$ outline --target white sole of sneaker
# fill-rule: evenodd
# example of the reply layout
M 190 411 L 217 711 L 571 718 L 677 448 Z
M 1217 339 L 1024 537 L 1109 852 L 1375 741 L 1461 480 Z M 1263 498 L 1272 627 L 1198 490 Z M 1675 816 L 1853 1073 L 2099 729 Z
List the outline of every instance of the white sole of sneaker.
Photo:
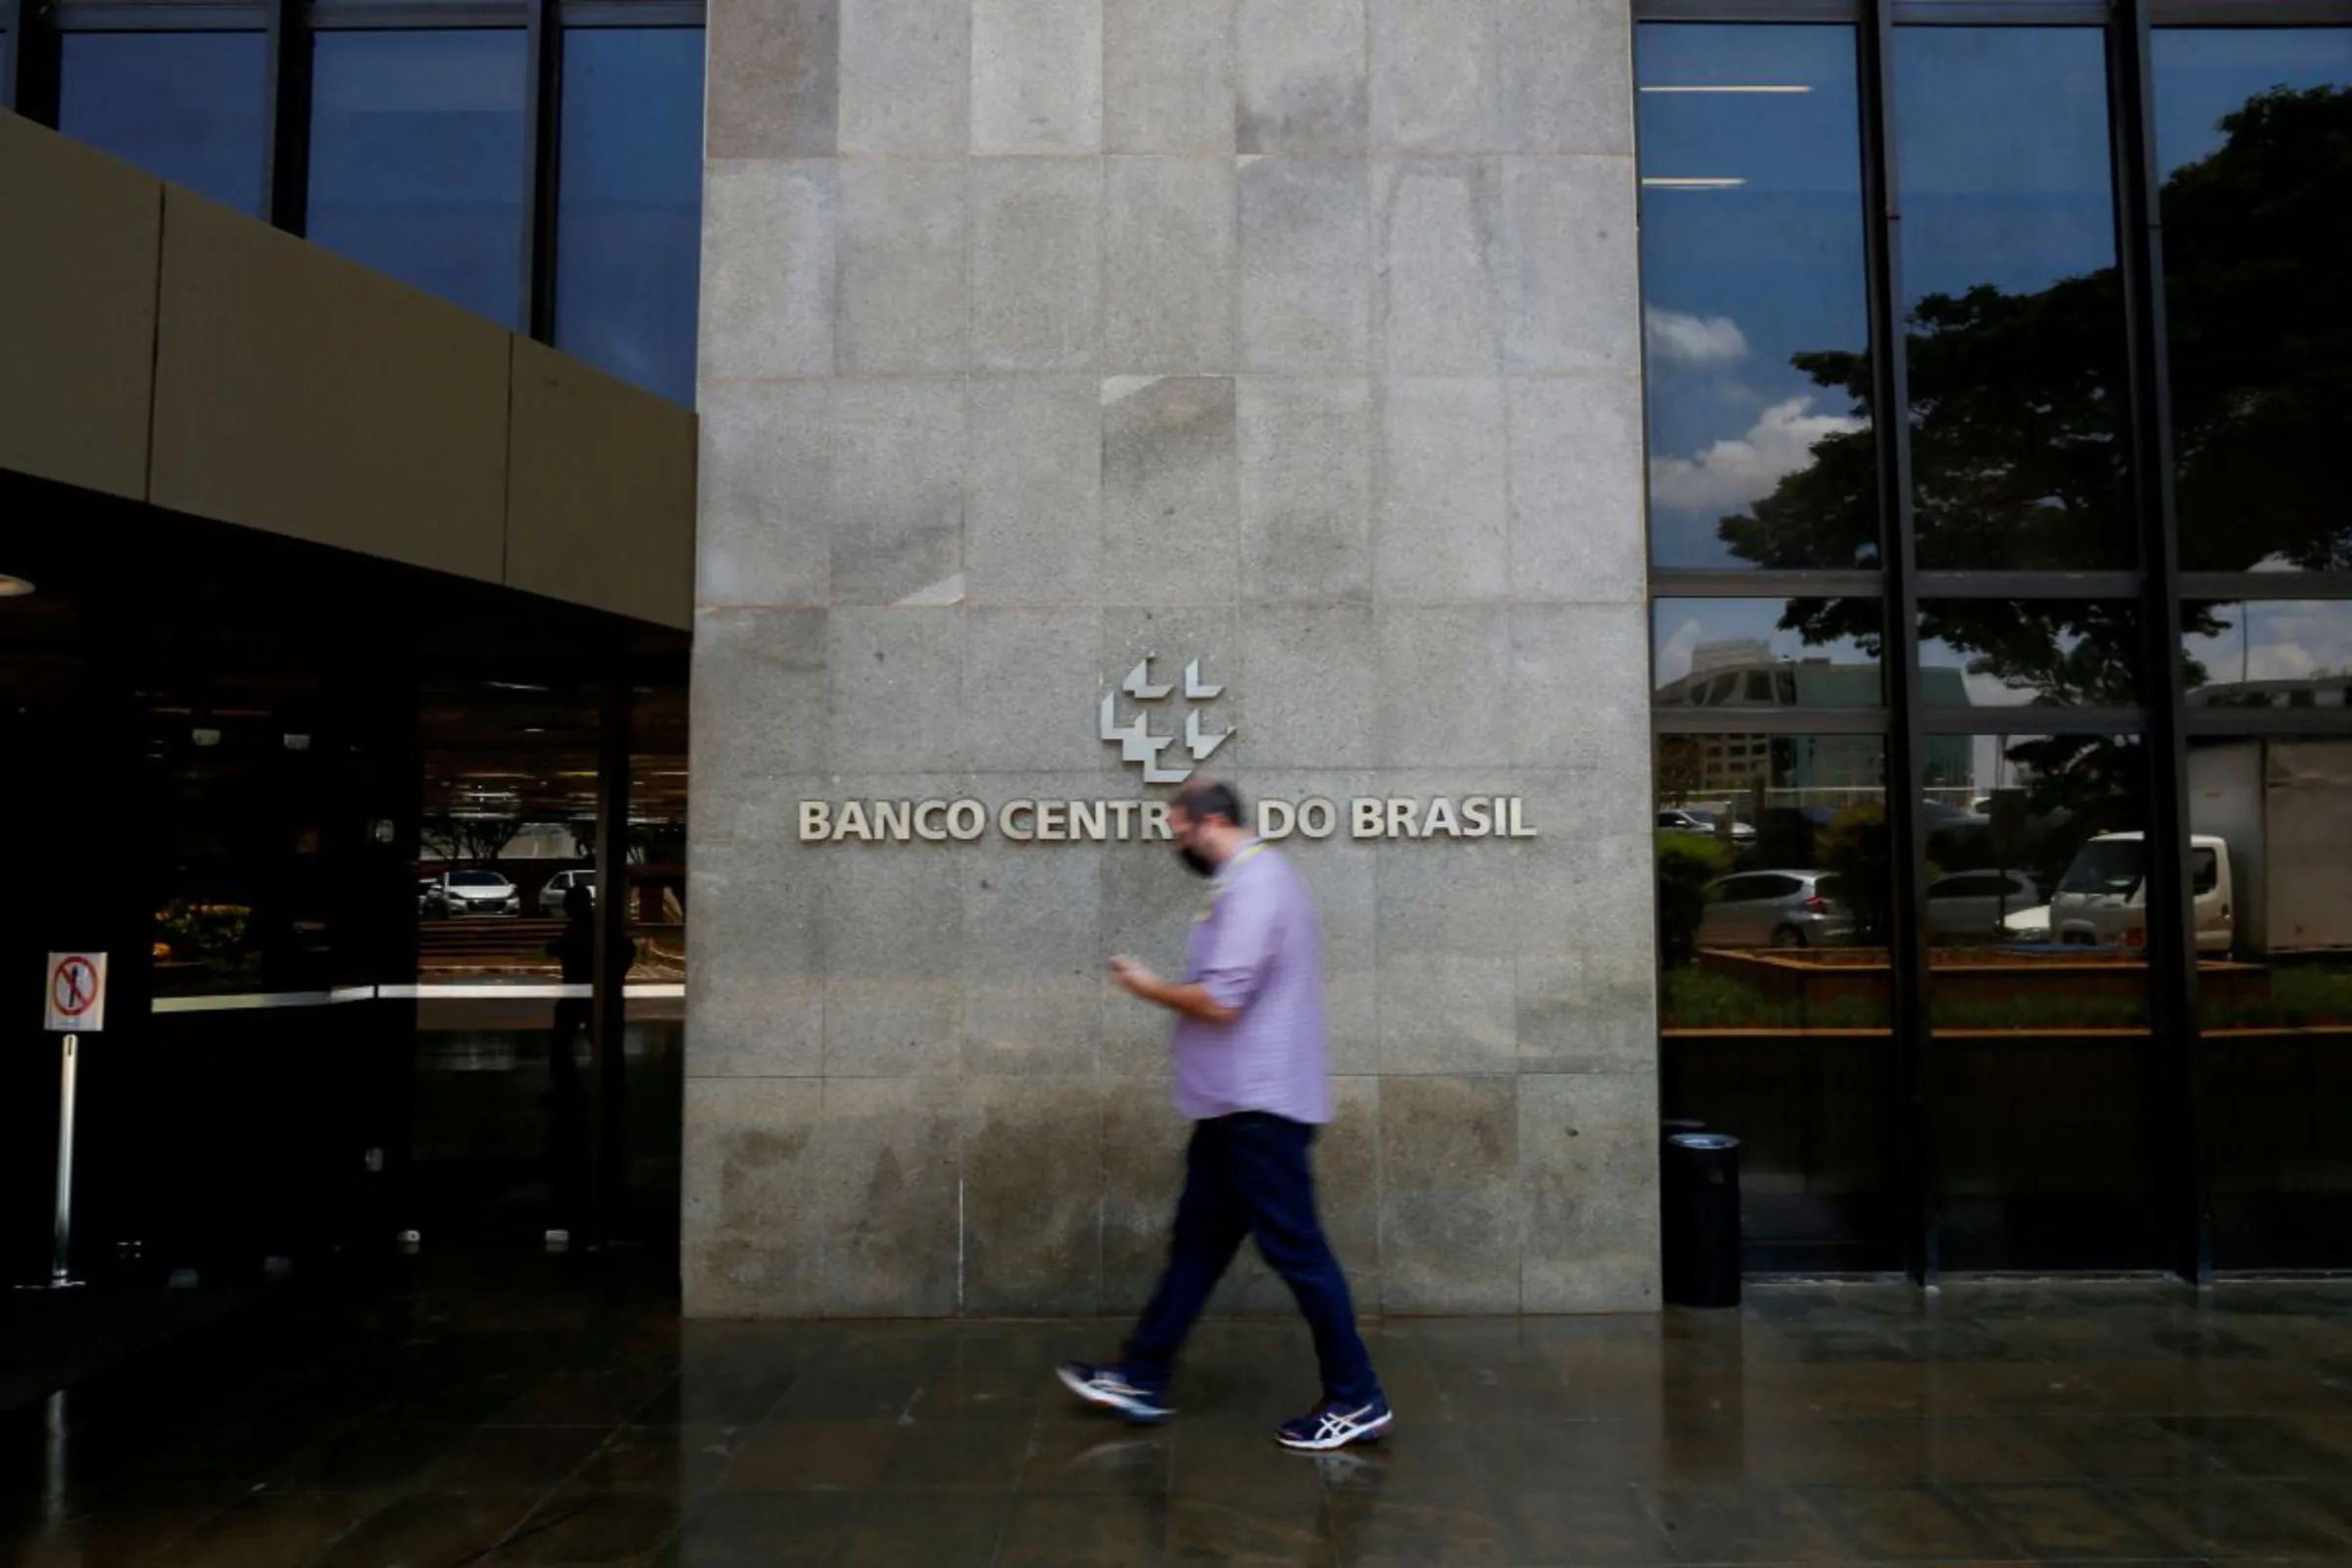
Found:
M 1278 1435 L 1276 1442 L 1285 1449 L 1298 1452 L 1328 1452 L 1353 1445 L 1377 1442 L 1394 1426 L 1394 1412 L 1347 1435 L 1327 1440 L 1312 1440 L 1297 1441 Z
M 1155 1424 L 1169 1419 L 1173 1412 L 1095 1388 L 1075 1377 L 1065 1368 L 1056 1367 L 1056 1376 L 1066 1389 L 1089 1405 L 1114 1412 L 1133 1422 L 1141 1424 Z

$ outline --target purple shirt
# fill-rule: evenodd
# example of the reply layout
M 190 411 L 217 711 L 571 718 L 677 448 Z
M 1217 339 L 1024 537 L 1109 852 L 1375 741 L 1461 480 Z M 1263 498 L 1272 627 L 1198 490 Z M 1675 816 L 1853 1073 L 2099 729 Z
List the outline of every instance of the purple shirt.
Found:
M 1245 1111 L 1264 1111 L 1302 1123 L 1321 1124 L 1331 1120 L 1319 922 L 1312 897 L 1300 877 L 1280 855 L 1252 838 L 1211 879 L 1208 906 L 1192 928 L 1185 979 L 1201 985 L 1218 1003 L 1241 1015 L 1229 1025 L 1180 1015 L 1172 1041 L 1176 1107 L 1196 1121 Z

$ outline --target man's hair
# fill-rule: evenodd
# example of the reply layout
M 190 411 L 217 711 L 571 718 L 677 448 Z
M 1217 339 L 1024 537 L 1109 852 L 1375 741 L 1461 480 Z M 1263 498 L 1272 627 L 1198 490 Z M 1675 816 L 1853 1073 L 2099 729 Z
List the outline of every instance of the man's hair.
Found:
M 1177 793 L 1172 804 L 1197 821 L 1220 815 L 1238 827 L 1246 824 L 1244 804 L 1237 790 L 1226 783 L 1210 780 L 1200 780 L 1187 784 Z

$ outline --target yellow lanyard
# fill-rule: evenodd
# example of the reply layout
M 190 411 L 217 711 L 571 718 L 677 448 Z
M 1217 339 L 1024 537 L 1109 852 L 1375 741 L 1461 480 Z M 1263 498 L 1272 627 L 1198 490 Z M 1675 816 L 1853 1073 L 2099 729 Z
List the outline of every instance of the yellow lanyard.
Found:
M 1214 911 L 1216 902 L 1226 888 L 1228 876 L 1254 856 L 1268 847 L 1262 840 L 1253 839 L 1232 857 L 1213 878 L 1200 910 L 1195 917 L 1195 925 L 1206 921 Z

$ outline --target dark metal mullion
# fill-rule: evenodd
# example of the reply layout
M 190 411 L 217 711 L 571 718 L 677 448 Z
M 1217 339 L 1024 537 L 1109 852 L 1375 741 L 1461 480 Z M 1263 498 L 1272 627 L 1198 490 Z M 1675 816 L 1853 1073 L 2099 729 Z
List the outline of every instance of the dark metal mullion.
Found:
M 709 14 L 703 0 L 558 0 L 557 19 L 562 28 L 618 28 L 706 27 Z
M 2152 0 L 2150 20 L 2153 25 L 2220 25 L 2301 26 L 2352 24 L 2352 0 Z
M 520 264 L 520 310 L 516 318 L 528 335 L 542 342 L 553 342 L 556 252 L 555 236 L 561 149 L 562 29 L 557 19 L 554 0 L 531 0 L 527 28 L 528 46 L 524 126 L 523 212 L 524 230 Z
M 52 0 L 0 0 L 10 11 L 5 52 L 6 74 L 0 77 L 0 105 L 38 124 L 54 127 L 58 124 L 61 42 L 53 22 Z
M 1904 298 L 1900 278 L 1900 185 L 1892 99 L 1892 0 L 1875 0 L 1857 36 L 1860 68 L 1873 402 L 1886 617 L 1883 645 L 1890 711 L 1886 754 L 1886 831 L 1890 835 L 1888 939 L 1895 1073 L 1893 1116 L 1898 1211 L 1906 1220 L 1905 1270 L 1921 1286 L 1934 1285 L 1941 1269 L 1933 1176 L 1936 1119 L 1929 1050 L 1927 972 L 1920 900 L 1926 877 L 1924 851 L 1914 826 L 1924 794 L 1924 750 L 1918 726 L 1924 688 L 1920 669 L 1907 369 L 1903 350 Z
M 2146 0 L 2128 0 L 2108 35 L 2120 272 L 2127 313 L 2132 490 L 2147 581 L 2142 612 L 2144 662 L 2152 688 L 2148 748 L 2155 774 L 2147 833 L 2170 851 L 2148 856 L 2150 901 L 2173 917 L 2148 924 L 2156 1105 L 2163 1132 L 2155 1144 L 2171 1268 L 2200 1285 L 2211 1278 L 2210 1216 L 2200 1111 L 2197 950 L 2190 894 L 2193 878 L 2186 812 L 2187 772 L 2178 588 L 2179 570 L 2160 210 L 2149 12 Z
M 2200 738 L 2281 737 L 2323 736 L 2352 738 L 2352 708 L 2316 709 L 2209 707 L 2189 706 L 2184 718 L 2184 735 Z
M 2228 573 L 2182 571 L 2177 577 L 2180 595 L 2186 600 L 2242 603 L 2352 600 L 2352 573 L 2316 572 L 2306 573 Z
M 310 159 L 313 52 L 306 0 L 275 0 L 270 27 L 270 102 L 269 131 L 266 141 L 268 220 L 273 226 L 297 236 L 306 232 Z
M 1877 570 L 1801 572 L 1727 569 L 1652 568 L 1648 585 L 1652 598 L 1761 598 L 1823 597 L 1875 599 L 1881 594 L 1885 580 Z
M 1876 709 L 1800 709 L 1747 710 L 1736 707 L 1692 707 L 1689 708 L 1660 708 L 1652 710 L 1652 730 L 1659 735 L 1882 735 L 1887 727 L 1887 714 Z
M 2144 591 L 2144 574 L 2137 572 L 2105 572 L 1993 571 L 1974 572 L 1925 571 L 1914 574 L 1917 593 L 1923 599 L 2062 600 L 2081 601 L 2138 599 Z
M 2052 708 L 2021 706 L 2001 708 L 1923 708 L 1920 728 L 1922 735 L 2110 736 L 2146 734 L 2152 728 L 2149 712 L 2136 708 Z

